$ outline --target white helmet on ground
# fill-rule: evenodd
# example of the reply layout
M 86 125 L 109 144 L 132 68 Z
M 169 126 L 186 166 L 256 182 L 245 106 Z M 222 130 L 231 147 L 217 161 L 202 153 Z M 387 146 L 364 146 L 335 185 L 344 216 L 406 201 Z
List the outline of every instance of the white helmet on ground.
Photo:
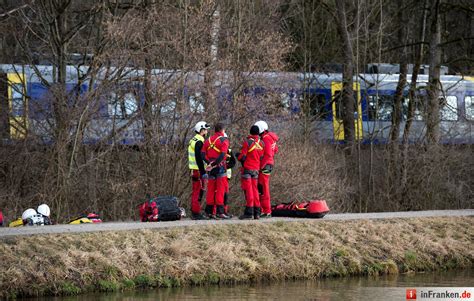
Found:
M 50 209 L 48 205 L 46 204 L 41 204 L 39 207 L 38 205 L 37 212 L 40 214 L 44 216 L 49 217 L 50 215 Z
M 259 132 L 260 134 L 267 130 L 268 130 L 268 125 L 265 121 L 259 120 L 261 121 L 258 121 L 253 125 L 258 126 L 259 130 Z
M 22 220 L 27 220 L 28 218 L 32 218 L 33 216 L 37 214 L 36 210 L 32 208 L 28 208 L 30 209 L 26 209 L 23 213 L 22 216 Z
M 202 129 L 208 129 L 211 127 L 204 121 L 199 121 L 195 126 L 194 128 L 195 132 L 199 133 Z

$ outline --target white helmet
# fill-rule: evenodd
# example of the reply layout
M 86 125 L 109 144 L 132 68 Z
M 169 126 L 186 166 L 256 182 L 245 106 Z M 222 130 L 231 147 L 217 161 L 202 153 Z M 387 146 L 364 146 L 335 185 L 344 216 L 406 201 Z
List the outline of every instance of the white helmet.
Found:
M 201 121 L 197 123 L 194 128 L 195 132 L 199 133 L 202 129 L 209 129 L 210 127 L 205 121 Z
M 38 205 L 37 212 L 40 214 L 44 216 L 49 217 L 50 215 L 50 209 L 48 205 L 46 204 L 41 204 L 39 207 Z
M 32 218 L 33 216 L 37 214 L 36 210 L 32 208 L 28 208 L 30 209 L 26 209 L 23 213 L 22 216 L 22 220 L 27 220 L 28 218 Z
M 263 133 L 264 131 L 268 130 L 268 125 L 265 121 L 259 120 L 261 121 L 258 121 L 253 125 L 258 126 L 259 130 L 259 134 Z

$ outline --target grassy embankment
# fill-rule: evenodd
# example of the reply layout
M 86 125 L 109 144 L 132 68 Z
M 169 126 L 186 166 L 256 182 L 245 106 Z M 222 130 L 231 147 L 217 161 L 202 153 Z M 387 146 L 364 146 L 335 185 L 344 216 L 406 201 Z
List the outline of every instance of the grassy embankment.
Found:
M 376 275 L 458 268 L 472 268 L 474 261 L 474 217 L 446 218 L 392 219 L 391 220 L 278 222 L 266 224 L 236 225 L 220 225 L 190 228 L 73 234 L 25 236 L 0 239 L 0 298 L 10 297 L 54 294 L 68 295 L 94 291 L 116 291 L 140 288 L 233 283 L 277 279 L 305 279 L 353 275 Z

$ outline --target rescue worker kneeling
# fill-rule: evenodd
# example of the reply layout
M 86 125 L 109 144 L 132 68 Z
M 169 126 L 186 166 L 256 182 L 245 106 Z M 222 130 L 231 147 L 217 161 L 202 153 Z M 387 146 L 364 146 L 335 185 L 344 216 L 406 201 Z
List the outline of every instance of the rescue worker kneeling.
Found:
M 259 135 L 259 127 L 254 125 L 250 130 L 250 134 L 244 141 L 240 152 L 237 156 L 237 159 L 242 163 L 241 174 L 241 187 L 244 192 L 246 201 L 246 206 L 243 214 L 238 219 L 260 219 L 261 209 L 258 188 L 258 178 L 261 160 L 263 156 L 264 144 Z

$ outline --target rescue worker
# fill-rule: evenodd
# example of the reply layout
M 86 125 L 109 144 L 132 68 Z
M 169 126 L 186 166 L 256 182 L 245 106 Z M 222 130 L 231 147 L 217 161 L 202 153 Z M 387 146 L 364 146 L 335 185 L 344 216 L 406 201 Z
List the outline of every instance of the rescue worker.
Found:
M 205 140 L 202 151 L 202 156 L 208 165 L 206 169 L 208 172 L 208 183 L 206 199 L 206 207 L 205 211 L 209 218 L 227 219 L 231 218 L 225 213 L 224 206 L 224 196 L 229 183 L 226 174 L 226 157 L 229 147 L 229 139 L 225 135 L 225 126 L 221 123 L 217 123 L 215 126 L 215 131 L 214 135 Z M 213 209 L 216 205 L 216 215 L 213 214 Z
M 254 125 L 250 129 L 250 134 L 244 141 L 242 145 L 241 152 L 237 155 L 237 159 L 242 163 L 241 176 L 241 187 L 244 192 L 246 201 L 246 206 L 243 214 L 238 219 L 260 219 L 261 209 L 258 188 L 258 181 L 259 171 L 264 153 L 264 143 L 259 136 L 259 130 L 258 126 Z
M 226 157 L 226 169 L 227 167 L 226 173 L 227 179 L 227 183 L 224 196 L 224 211 L 227 216 L 232 217 L 228 210 L 229 208 L 228 202 L 229 203 L 228 197 L 229 193 L 229 182 L 232 176 L 232 169 L 235 165 L 236 163 L 236 159 L 230 148 L 229 147 Z M 216 207 L 214 206 L 213 211 L 214 216 L 216 213 Z M 228 137 L 226 133 L 224 133 L 224 137 Z
M 271 217 L 271 199 L 269 183 L 271 174 L 274 166 L 274 155 L 278 152 L 278 148 L 277 144 L 279 137 L 273 132 L 268 131 L 268 124 L 264 121 L 258 121 L 254 124 L 259 127 L 259 134 L 264 143 L 264 153 L 263 158 L 260 163 L 260 171 L 258 179 L 258 187 L 260 195 L 260 199 L 262 210 L 261 218 L 266 218 Z
M 197 220 L 208 219 L 203 215 L 201 213 L 201 201 L 206 187 L 206 183 L 208 176 L 206 172 L 202 155 L 204 141 L 210 127 L 205 121 L 200 121 L 194 126 L 195 136 L 189 141 L 188 152 L 188 163 L 191 174 L 192 185 L 191 204 L 191 218 Z
M 226 213 L 229 217 L 233 217 L 228 212 L 229 206 L 229 202 L 228 198 L 229 194 L 229 182 L 232 176 L 232 169 L 235 165 L 236 163 L 236 159 L 230 148 L 229 147 L 226 157 L 226 165 L 227 171 L 226 169 L 227 183 L 226 188 L 224 196 L 224 207 L 225 215 Z

